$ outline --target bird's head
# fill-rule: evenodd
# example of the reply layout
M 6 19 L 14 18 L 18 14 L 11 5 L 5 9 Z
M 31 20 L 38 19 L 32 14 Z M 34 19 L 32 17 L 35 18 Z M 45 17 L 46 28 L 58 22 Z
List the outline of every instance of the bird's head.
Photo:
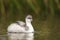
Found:
M 26 17 L 26 21 L 31 22 L 32 20 L 32 16 L 31 15 L 27 15 Z

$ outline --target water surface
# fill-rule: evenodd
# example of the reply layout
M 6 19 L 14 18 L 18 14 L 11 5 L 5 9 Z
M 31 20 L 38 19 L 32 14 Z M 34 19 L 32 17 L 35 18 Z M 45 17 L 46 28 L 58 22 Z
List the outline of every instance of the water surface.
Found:
M 34 33 L 9 33 L 2 35 L 0 35 L 0 40 L 60 40 L 60 35 L 56 34 L 52 34 L 48 32 L 40 33 L 42 32 L 38 32 Z M 59 32 L 59 34 L 60 34 L 60 33 Z

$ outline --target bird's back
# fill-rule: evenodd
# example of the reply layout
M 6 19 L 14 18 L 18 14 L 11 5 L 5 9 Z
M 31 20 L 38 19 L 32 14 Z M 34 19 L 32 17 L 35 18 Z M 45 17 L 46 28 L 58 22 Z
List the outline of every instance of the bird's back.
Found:
M 25 27 L 24 26 L 23 28 L 24 24 L 18 25 L 17 23 L 13 23 L 9 25 L 7 29 L 9 33 L 10 32 L 21 32 L 25 31 Z M 22 23 L 22 22 L 21 21 L 21 23 Z

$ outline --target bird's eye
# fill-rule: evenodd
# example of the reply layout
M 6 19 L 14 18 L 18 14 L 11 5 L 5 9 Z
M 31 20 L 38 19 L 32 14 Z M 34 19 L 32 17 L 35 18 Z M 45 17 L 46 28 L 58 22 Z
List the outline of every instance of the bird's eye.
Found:
M 28 19 L 33 19 L 30 17 L 28 17 Z

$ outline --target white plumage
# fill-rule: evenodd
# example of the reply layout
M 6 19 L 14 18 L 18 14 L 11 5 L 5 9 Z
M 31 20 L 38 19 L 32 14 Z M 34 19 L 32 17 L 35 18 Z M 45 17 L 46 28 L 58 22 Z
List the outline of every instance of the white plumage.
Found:
M 34 32 L 34 30 L 32 24 L 31 25 L 32 20 L 32 16 L 31 15 L 27 15 L 27 17 L 25 19 L 26 22 L 25 23 L 21 21 L 18 21 L 15 23 L 10 24 L 7 29 L 8 32 Z

